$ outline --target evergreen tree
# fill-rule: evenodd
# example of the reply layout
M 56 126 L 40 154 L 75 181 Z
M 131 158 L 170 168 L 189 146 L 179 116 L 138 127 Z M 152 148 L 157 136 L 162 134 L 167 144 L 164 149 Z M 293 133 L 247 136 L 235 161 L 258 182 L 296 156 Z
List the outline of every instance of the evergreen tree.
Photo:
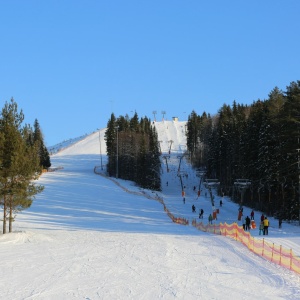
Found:
M 0 172 L 1 203 L 3 207 L 3 233 L 6 233 L 6 228 L 7 216 L 9 216 L 9 231 L 12 231 L 13 214 L 20 210 L 28 207 L 31 203 L 31 201 L 36 193 L 40 192 L 44 188 L 41 186 L 37 186 L 32 182 L 39 174 L 40 170 L 38 162 L 39 162 L 37 152 L 35 147 L 27 144 L 27 141 L 23 134 L 27 133 L 27 131 L 22 129 L 21 126 L 24 119 L 24 115 L 22 111 L 18 112 L 17 104 L 13 99 L 8 103 L 6 102 L 1 112 L 0 123 L 1 142 L 3 146 L 0 151 L 0 162 L 2 162 Z
M 43 135 L 41 131 L 39 123 L 37 119 L 35 119 L 34 124 L 33 142 L 37 145 L 38 153 L 40 160 L 40 166 L 44 169 L 48 169 L 51 165 L 49 152 L 48 151 L 44 144 L 44 140 Z
M 149 159 L 148 157 L 149 162 L 148 167 L 149 171 L 146 173 L 148 174 L 147 178 L 147 182 L 149 182 L 150 183 L 149 188 L 153 190 L 161 190 L 160 169 L 161 168 L 160 161 L 160 155 L 158 137 L 155 127 L 150 125 L 149 140 Z
M 110 119 L 107 124 L 107 129 L 105 133 L 105 137 L 107 152 L 108 158 L 107 171 L 110 177 L 111 176 L 115 176 L 116 174 L 116 137 L 117 139 L 116 133 L 117 135 L 116 128 L 116 119 L 114 114 L 112 112 Z

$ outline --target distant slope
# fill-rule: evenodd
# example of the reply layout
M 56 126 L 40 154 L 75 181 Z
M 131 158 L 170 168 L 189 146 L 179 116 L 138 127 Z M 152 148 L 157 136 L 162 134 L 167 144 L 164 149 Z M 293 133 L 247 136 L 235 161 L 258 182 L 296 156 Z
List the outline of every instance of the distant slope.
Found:
M 163 121 L 159 122 L 154 122 L 158 135 L 158 141 L 159 139 L 161 145 L 161 149 L 163 153 L 167 153 L 168 152 L 170 148 L 171 142 L 172 141 L 171 151 L 173 152 L 177 152 L 181 153 L 185 151 L 186 151 L 186 139 L 185 130 L 186 130 L 185 126 L 187 122 L 185 121 Z
M 106 129 L 105 128 L 88 135 L 79 138 L 67 141 L 49 149 L 57 149 L 49 152 L 58 155 L 67 155 L 90 154 L 99 154 L 106 155 L 106 143 L 104 137 Z M 186 150 L 186 142 L 185 129 L 186 121 L 162 121 L 160 122 L 155 122 L 153 123 L 157 131 L 158 139 L 160 142 L 161 149 L 163 153 L 167 153 L 169 151 L 171 142 L 172 140 L 171 152 L 175 152 L 182 153 Z
M 53 146 L 47 147 L 48 151 L 49 151 L 50 155 L 56 154 L 58 152 L 63 150 L 80 141 L 89 135 L 87 134 L 76 138 L 72 138 L 59 143 Z

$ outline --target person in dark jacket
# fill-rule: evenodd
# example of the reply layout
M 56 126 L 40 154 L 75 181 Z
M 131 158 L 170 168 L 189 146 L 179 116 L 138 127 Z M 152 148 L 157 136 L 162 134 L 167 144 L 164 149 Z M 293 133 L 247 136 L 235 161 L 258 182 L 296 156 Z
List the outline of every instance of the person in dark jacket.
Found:
M 282 227 L 282 218 L 280 216 L 278 220 L 279 224 L 279 229 L 283 228 Z
M 203 216 L 204 212 L 202 208 L 199 213 L 199 219 L 203 219 Z
M 246 225 L 245 229 L 248 230 L 250 230 L 250 219 L 248 215 L 246 218 Z
M 212 220 L 213 220 L 211 213 L 208 218 L 209 224 L 212 224 Z

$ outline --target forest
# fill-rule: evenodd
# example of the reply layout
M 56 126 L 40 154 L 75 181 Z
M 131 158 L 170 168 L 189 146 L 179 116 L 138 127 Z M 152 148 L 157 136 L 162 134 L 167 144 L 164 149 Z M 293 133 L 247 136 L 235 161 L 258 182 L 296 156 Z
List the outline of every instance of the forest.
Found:
M 214 117 L 204 112 L 200 116 L 194 111 L 189 115 L 187 125 L 187 145 L 193 167 L 203 172 L 206 178 L 217 179 L 220 183 L 218 193 L 231 196 L 234 201 L 261 211 L 271 216 L 288 220 L 300 220 L 300 120 L 300 80 L 288 85 L 285 92 L 276 87 L 270 92 L 267 99 L 253 101 L 252 105 L 243 105 L 233 102 L 232 106 L 224 104 Z
M 160 156 L 158 139 L 155 127 L 151 125 L 151 121 L 147 117 L 139 119 L 138 115 L 136 112 L 133 117 L 129 119 L 128 115 L 118 117 L 117 119 L 113 113 L 107 125 L 107 129 L 105 133 L 108 160 L 107 169 L 108 174 L 117 178 L 134 181 L 141 187 L 153 190 L 161 190 L 160 173 Z

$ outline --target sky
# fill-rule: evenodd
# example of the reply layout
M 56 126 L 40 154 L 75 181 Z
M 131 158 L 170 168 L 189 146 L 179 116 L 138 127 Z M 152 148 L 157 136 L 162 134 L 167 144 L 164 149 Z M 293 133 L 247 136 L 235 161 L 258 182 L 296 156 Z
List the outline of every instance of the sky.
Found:
M 61 1 L 16 0 L 0 2 L 0 34 L 1 38 L 0 57 L 0 108 L 13 97 L 25 115 L 25 122 L 32 125 L 37 118 L 43 133 L 46 146 L 52 146 L 58 143 L 106 127 L 112 111 L 116 116 L 132 116 L 136 111 L 138 116 L 161 120 L 163 115 L 168 120 L 175 116 L 186 121 L 190 112 L 216 114 L 223 104 L 232 105 L 234 100 L 241 104 L 249 104 L 259 99 L 266 99 L 275 86 L 285 91 L 290 82 L 299 80 L 300 61 L 299 18 L 300 4 L 299 0 L 209 1 L 181 1 L 175 0 L 157 1 L 101 1 L 91 0 L 87 1 L 71 0 Z
M 193 186 L 199 184 L 199 179 L 184 157 L 180 165 L 181 172 L 189 175 L 183 177 L 186 194 L 186 204 L 182 202 L 180 181 L 177 175 L 179 157 L 184 152 L 185 136 L 182 131 L 185 122 L 164 121 L 156 124 L 164 155 L 169 150 L 167 140 L 173 140 L 171 155 L 168 160 L 169 172 L 163 159 L 161 178 L 163 191 L 155 193 L 139 188 L 129 181 L 110 179 L 94 173 L 94 167 L 102 175 L 99 156 L 99 136 L 95 132 L 51 157 L 52 165 L 61 169 L 52 172 L 44 173 L 37 182 L 45 187 L 44 191 L 38 195 L 29 209 L 18 214 L 13 224 L 14 233 L 10 234 L 0 235 L 0 298 L 9 300 L 34 299 L 52 300 L 87 299 L 205 299 L 224 300 L 241 299 L 292 300 L 300 298 L 300 275 L 266 260 L 250 251 L 242 244 L 227 237 L 201 232 L 191 225 L 186 226 L 173 223 L 164 210 L 163 205 L 154 199 L 159 196 L 172 214 L 189 220 L 198 219 L 198 210 L 204 208 L 204 224 L 207 225 L 207 218 L 212 209 L 210 199 L 205 196 L 206 189 L 202 186 L 202 194 L 197 198 Z M 276 220 L 269 216 L 270 227 L 268 236 L 259 236 L 258 229 L 249 231 L 255 238 L 291 249 L 295 255 L 300 256 L 300 227 L 283 222 L 282 229 L 278 228 Z M 230 224 L 237 221 L 238 206 L 225 196 L 218 217 L 214 223 L 223 222 Z M 261 212 L 255 211 L 256 223 L 260 218 Z M 250 214 L 251 209 L 244 206 L 244 214 Z M 192 203 L 196 206 L 197 214 L 191 212 Z M 103 147 L 103 162 L 106 164 L 107 158 Z M 103 144 L 104 129 L 100 135 Z M 215 194 L 216 203 L 221 198 Z

